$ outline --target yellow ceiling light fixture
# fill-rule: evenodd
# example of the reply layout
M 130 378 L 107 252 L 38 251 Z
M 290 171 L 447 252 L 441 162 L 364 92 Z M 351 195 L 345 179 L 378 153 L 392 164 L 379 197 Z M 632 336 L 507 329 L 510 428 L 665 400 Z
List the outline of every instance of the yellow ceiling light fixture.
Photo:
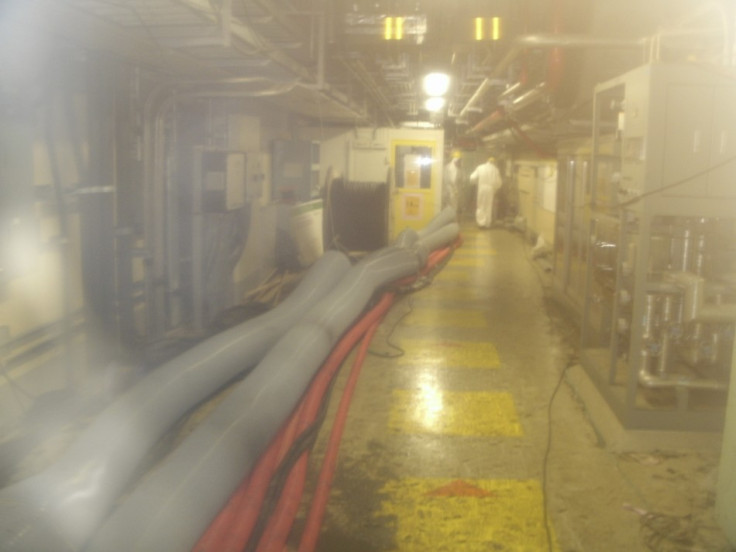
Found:
M 426 100 L 424 105 L 426 110 L 430 112 L 437 112 L 441 111 L 444 107 L 446 102 L 444 97 L 431 97 Z
M 476 41 L 481 41 L 484 37 L 484 18 L 480 17 L 474 18 L 475 38 Z
M 384 21 L 384 40 L 393 40 L 393 17 L 386 17 Z
M 495 41 L 500 40 L 501 36 L 501 22 L 499 17 L 493 17 L 491 20 L 491 39 Z
M 426 75 L 423 80 L 423 90 L 428 96 L 435 97 L 442 96 L 446 94 L 449 88 L 450 83 L 450 79 L 449 75 L 444 73 L 434 72 Z
M 383 38 L 388 41 L 393 40 L 402 40 L 404 37 L 404 29 L 405 17 L 386 16 L 384 19 L 384 25 Z
M 501 39 L 502 33 L 502 22 L 500 17 L 496 16 L 492 17 L 476 17 L 473 19 L 474 27 L 474 37 L 476 41 L 490 40 L 497 41 Z

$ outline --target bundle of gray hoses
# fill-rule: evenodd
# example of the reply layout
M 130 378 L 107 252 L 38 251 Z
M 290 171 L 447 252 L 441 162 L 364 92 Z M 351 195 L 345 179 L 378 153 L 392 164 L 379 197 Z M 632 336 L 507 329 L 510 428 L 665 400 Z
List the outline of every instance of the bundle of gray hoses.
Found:
M 331 250 L 316 262 L 296 289 L 276 309 L 208 339 L 150 373 L 102 412 L 93 424 L 45 471 L 0 490 L 0 549 L 14 551 L 189 551 L 243 478 L 248 473 L 300 399 L 313 376 L 341 336 L 361 314 L 376 291 L 387 284 L 418 272 L 426 263 L 428 252 L 453 242 L 459 234 L 453 209 L 446 209 L 419 232 L 404 230 L 393 245 L 372 253 L 351 267 L 346 256 Z M 202 423 L 116 506 L 122 493 L 134 483 L 133 479 L 147 453 L 184 414 L 223 387 L 250 370 Z

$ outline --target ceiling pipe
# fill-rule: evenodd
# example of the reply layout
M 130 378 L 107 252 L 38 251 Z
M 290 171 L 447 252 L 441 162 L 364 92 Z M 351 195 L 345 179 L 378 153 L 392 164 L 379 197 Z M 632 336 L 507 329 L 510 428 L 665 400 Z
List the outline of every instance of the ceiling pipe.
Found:
M 506 104 L 500 107 L 478 123 L 467 133 L 470 135 L 477 135 L 496 124 L 506 120 L 509 116 L 515 114 L 532 105 L 547 98 L 549 88 L 548 84 L 543 82 L 532 89 L 520 95 L 512 101 L 507 101 Z
M 325 68 L 326 31 L 324 23 L 320 23 L 318 30 L 318 44 L 317 75 L 315 80 L 312 70 L 299 62 L 243 21 L 231 16 L 231 21 L 228 27 L 231 37 L 237 39 L 232 41 L 233 47 L 247 56 L 254 56 L 261 55 L 272 60 L 276 64 L 290 72 L 296 77 L 301 88 L 318 91 L 328 100 L 336 103 L 353 114 L 356 119 L 363 120 L 367 118 L 367 114 L 352 102 L 345 94 L 335 89 L 325 82 L 324 72 Z M 182 4 L 215 23 L 218 15 L 212 12 L 211 4 L 205 0 L 177 0 Z M 324 12 L 317 13 L 324 19 Z
M 516 58 L 527 49 L 540 48 L 581 48 L 630 49 L 643 48 L 647 42 L 643 39 L 626 39 L 602 38 L 583 35 L 536 34 L 522 36 L 515 39 L 512 47 L 485 79 L 461 111 L 458 117 L 461 118 L 485 96 L 495 82 L 503 77 L 505 72 Z
M 499 93 L 498 99 L 499 103 L 500 103 L 512 97 L 516 93 L 522 89 L 523 85 L 521 81 L 518 81 L 504 90 L 500 95 Z
M 717 17 L 721 32 L 723 41 L 721 55 L 721 63 L 724 65 L 733 65 L 736 60 L 736 50 L 732 52 L 733 32 L 729 22 L 729 14 L 721 2 L 712 1 L 704 4 L 686 15 L 668 27 L 657 32 L 652 39 L 652 51 L 650 51 L 650 60 L 658 60 L 660 55 L 662 39 L 669 36 L 676 36 L 683 30 L 697 34 L 709 33 L 710 29 L 695 29 L 687 27 L 705 16 L 713 15 Z

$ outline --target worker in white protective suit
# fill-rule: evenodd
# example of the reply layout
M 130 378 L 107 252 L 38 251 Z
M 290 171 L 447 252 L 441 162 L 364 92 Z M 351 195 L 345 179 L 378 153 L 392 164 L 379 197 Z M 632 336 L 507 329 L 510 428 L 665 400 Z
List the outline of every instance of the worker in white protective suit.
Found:
M 456 151 L 452 153 L 452 158 L 448 164 L 444 167 L 442 195 L 442 201 L 443 207 L 450 206 L 454 208 L 457 214 L 458 218 L 460 217 L 462 190 L 461 186 L 462 182 L 461 170 L 461 153 Z
M 495 158 L 489 157 L 486 163 L 479 165 L 470 176 L 470 181 L 477 182 L 477 197 L 476 220 L 477 225 L 481 228 L 490 228 L 493 221 L 493 206 L 495 194 L 502 185 L 502 180 L 498 169 L 495 164 Z

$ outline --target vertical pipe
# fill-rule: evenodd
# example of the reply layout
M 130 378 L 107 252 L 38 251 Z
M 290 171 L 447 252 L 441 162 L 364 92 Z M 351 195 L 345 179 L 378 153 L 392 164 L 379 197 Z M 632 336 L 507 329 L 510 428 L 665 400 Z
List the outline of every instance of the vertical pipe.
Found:
M 55 99 L 51 93 L 46 98 L 47 105 L 45 127 L 45 136 L 50 168 L 59 223 L 59 250 L 60 262 L 62 306 L 61 320 L 65 378 L 67 387 L 72 388 L 74 384 L 74 375 L 72 359 L 71 288 L 71 270 L 68 219 L 61 172 L 59 166 L 54 129 L 54 105 Z
M 705 263 L 705 254 L 707 246 L 707 241 L 706 234 L 703 232 L 697 236 L 697 250 L 695 258 L 695 265 L 694 270 L 697 276 L 703 276 L 704 267 Z
M 673 304 L 673 296 L 669 295 L 665 295 L 663 301 L 661 323 L 661 333 L 660 352 L 658 361 L 657 372 L 660 376 L 664 375 L 668 372 L 671 350 L 670 325 L 672 320 Z
M 166 226 L 166 298 L 168 326 L 173 328 L 178 326 L 181 322 L 181 297 L 179 292 L 181 285 L 180 269 L 181 255 L 179 246 L 180 240 L 180 211 L 182 188 L 179 184 L 181 179 L 177 178 L 176 167 L 178 156 L 178 121 L 177 104 L 174 103 L 171 110 L 170 139 L 167 144 L 167 149 L 165 169 L 162 174 L 164 181 L 162 185 L 165 191 Z
M 683 232 L 681 259 L 681 270 L 684 272 L 690 271 L 689 270 L 691 258 L 692 236 L 691 228 L 685 228 Z
M 641 345 L 640 349 L 641 365 L 643 369 L 648 371 L 651 357 L 649 349 L 653 338 L 654 316 L 655 312 L 656 296 L 653 294 L 647 294 L 645 297 L 645 309 L 642 324 Z

